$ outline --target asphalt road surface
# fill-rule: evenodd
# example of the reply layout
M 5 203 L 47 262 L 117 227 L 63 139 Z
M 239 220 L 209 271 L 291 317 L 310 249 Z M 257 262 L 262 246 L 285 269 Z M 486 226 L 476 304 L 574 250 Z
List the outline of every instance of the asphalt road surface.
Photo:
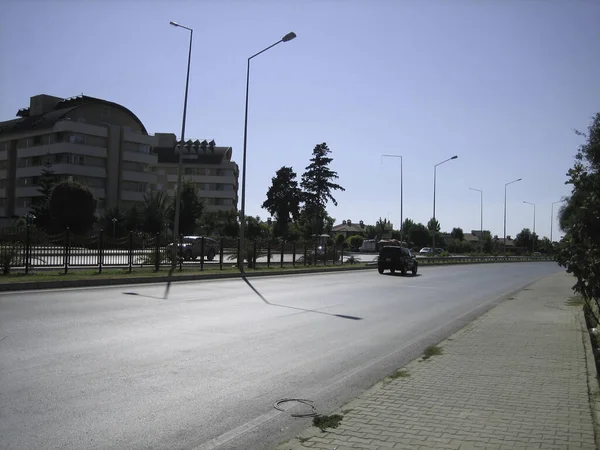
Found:
M 347 402 L 391 372 L 419 355 L 426 346 L 438 342 L 504 297 L 541 277 L 561 270 L 554 262 L 535 262 L 421 268 L 419 277 L 380 275 L 376 271 L 253 278 L 245 280 L 208 281 L 173 284 L 166 300 L 164 284 L 0 294 L 0 449 L 70 448 L 127 449 L 269 449 L 310 424 L 310 419 L 290 417 L 292 410 L 278 411 L 272 405 L 281 398 L 311 399 L 319 413 L 327 413 Z

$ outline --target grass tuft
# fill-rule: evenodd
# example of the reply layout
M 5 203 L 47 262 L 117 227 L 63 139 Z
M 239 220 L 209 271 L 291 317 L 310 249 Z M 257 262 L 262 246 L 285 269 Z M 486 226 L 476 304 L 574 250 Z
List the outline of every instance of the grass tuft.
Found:
M 342 420 L 343 416 L 336 414 L 332 415 L 320 415 L 313 418 L 313 426 L 317 427 L 323 432 L 325 432 L 327 428 L 337 428 Z

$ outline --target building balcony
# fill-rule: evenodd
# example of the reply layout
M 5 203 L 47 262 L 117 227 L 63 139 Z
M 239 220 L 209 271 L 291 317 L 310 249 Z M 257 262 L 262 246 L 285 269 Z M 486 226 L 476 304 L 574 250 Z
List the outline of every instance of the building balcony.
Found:
M 106 171 L 104 167 L 87 166 L 74 164 L 63 164 L 59 163 L 57 164 L 53 164 L 52 169 L 56 175 L 76 175 L 100 178 L 106 178 Z M 42 166 L 31 166 L 33 167 L 17 168 L 16 173 L 16 178 L 23 178 L 37 176 L 41 174 Z
M 5 169 L 0 169 L 0 180 L 7 180 L 8 178 L 8 171 Z
M 152 184 L 156 184 L 157 178 L 156 174 L 149 172 L 140 172 L 128 171 L 124 170 L 122 173 L 122 181 L 130 181 L 146 183 Z
M 145 194 L 146 193 L 142 192 L 124 190 L 122 191 L 121 192 L 120 198 L 123 202 L 124 201 L 143 202 Z
M 23 187 L 16 187 L 15 192 L 15 196 L 18 198 L 25 198 L 38 197 L 43 195 L 38 191 L 39 186 L 25 186 Z
M 35 156 L 43 157 L 49 154 L 55 154 L 66 153 L 89 156 L 105 158 L 107 157 L 107 148 L 83 144 L 64 142 L 58 142 L 46 145 L 40 145 L 32 147 L 24 148 L 18 150 L 18 158 L 37 157 Z
M 5 188 L 0 188 L 0 198 L 5 198 L 7 197 L 7 193 Z
M 123 151 L 123 160 L 128 161 L 141 163 L 149 165 L 156 165 L 158 158 L 157 154 L 144 153 L 128 151 Z
M 130 142 L 144 144 L 149 146 L 154 147 L 158 146 L 159 140 L 156 136 L 148 135 L 137 133 L 131 131 L 125 130 L 123 137 L 125 141 Z
M 215 183 L 237 185 L 237 177 L 229 175 L 230 176 L 222 175 L 218 176 L 214 175 L 209 176 L 203 175 L 186 175 L 184 172 L 181 177 L 186 180 L 189 180 L 195 183 Z M 177 174 L 167 174 L 167 181 L 175 183 L 177 182 Z
M 62 120 L 54 124 L 53 131 L 63 131 L 72 132 L 96 136 L 103 137 L 108 137 L 108 132 L 106 126 L 88 124 L 86 123 L 69 120 Z

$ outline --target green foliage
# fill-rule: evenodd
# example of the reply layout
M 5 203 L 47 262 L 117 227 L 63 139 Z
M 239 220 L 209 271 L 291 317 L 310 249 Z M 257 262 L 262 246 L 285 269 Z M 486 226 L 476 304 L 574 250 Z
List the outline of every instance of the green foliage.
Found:
M 578 149 L 574 166 L 567 173 L 569 178 L 567 184 L 572 185 L 572 192 L 565 205 L 559 211 L 561 227 L 566 233 L 560 244 L 557 260 L 561 266 L 566 267 L 568 272 L 574 274 L 577 280 L 573 290 L 582 295 L 588 306 L 595 304 L 593 310 L 597 315 L 600 299 L 600 232 L 600 113 L 596 113 L 587 134 L 577 133 L 586 137 L 586 142 Z
M 49 157 L 45 160 L 39 179 L 38 186 L 38 191 L 41 195 L 41 197 L 34 197 L 34 202 L 32 206 L 32 212 L 35 216 L 34 222 L 37 227 L 48 232 L 52 232 L 52 221 L 49 208 L 52 191 L 54 187 L 58 182 L 58 178 L 55 174 L 52 168 L 52 164 Z
M 83 234 L 89 231 L 92 227 L 96 219 L 96 200 L 90 190 L 86 187 L 78 183 L 70 182 L 61 182 L 53 188 L 49 204 L 49 211 L 52 221 L 54 230 L 61 231 L 69 227 L 71 231 L 76 234 Z
M 440 232 L 440 228 L 441 229 L 439 221 L 436 219 L 432 218 L 428 221 L 427 225 L 427 229 L 431 231 Z M 436 236 L 436 243 L 437 241 L 437 234 Z
M 10 272 L 10 269 L 15 266 L 20 266 L 24 264 L 23 258 L 25 254 L 25 250 L 24 245 L 19 242 L 8 242 L 4 243 L 0 243 L 0 269 L 2 269 L 2 273 L 7 276 Z
M 170 221 L 170 217 L 169 217 L 171 202 L 166 191 L 153 191 L 145 194 L 142 216 L 143 226 L 143 231 L 152 234 L 161 233 L 168 228 Z
M 302 192 L 299 187 L 296 178 L 296 174 L 291 167 L 282 166 L 276 173 L 275 177 L 272 178 L 272 183 L 267 192 L 267 199 L 262 203 L 262 208 L 267 210 L 276 219 L 276 223 L 274 231 L 275 236 L 288 237 L 289 222 L 298 220 L 300 212 L 300 204 L 302 200 Z
M 358 249 L 362 246 L 364 239 L 362 236 L 358 235 L 353 235 L 355 236 L 350 236 L 347 240 L 347 242 L 353 251 L 358 251 Z
M 345 189 L 333 181 L 339 178 L 337 172 L 331 170 L 329 166 L 333 159 L 328 156 L 331 152 L 326 143 L 316 145 L 313 151 L 313 156 L 310 163 L 306 168 L 301 180 L 301 186 L 303 190 L 303 198 L 304 202 L 303 213 L 305 226 L 309 226 L 312 230 L 312 234 L 322 234 L 327 228 L 327 222 L 326 205 L 330 201 L 337 207 L 337 202 L 333 195 L 333 191 L 345 191 Z
M 205 207 L 198 194 L 198 191 L 194 182 L 188 180 L 184 180 L 181 189 L 180 217 L 179 228 L 179 235 L 192 235 L 195 233 L 197 222 L 201 217 Z M 176 199 L 173 199 L 173 203 L 171 207 L 172 215 L 172 223 L 174 223 L 175 205 Z
M 491 234 L 489 231 L 484 231 L 483 234 L 483 252 L 488 254 L 493 252 L 493 242 Z
M 463 228 L 458 227 L 454 227 L 451 232 L 451 236 L 455 239 L 462 241 L 464 240 L 464 233 L 462 229 Z
M 417 223 L 412 226 L 410 230 L 410 234 L 408 235 L 409 241 L 414 243 L 415 246 L 420 247 L 424 247 L 429 245 L 430 237 L 430 233 L 426 226 L 421 223 Z
M 529 228 L 524 228 L 521 232 L 516 235 L 514 243 L 517 247 L 521 247 L 525 249 L 529 252 L 533 252 L 535 247 L 536 251 L 539 245 L 538 242 L 538 236 L 534 233 L 531 232 Z
M 100 226 L 104 231 L 106 235 L 113 237 L 119 237 L 127 235 L 127 225 L 124 213 L 117 206 L 116 208 L 110 208 L 105 210 L 105 214 L 100 218 Z M 113 223 L 113 219 L 117 220 Z
M 134 205 L 133 207 L 123 213 L 124 226 L 126 231 L 132 231 L 136 232 L 141 230 L 143 225 L 143 212 L 141 207 Z M 118 236 L 118 230 L 117 233 Z
M 448 252 L 453 253 L 459 253 L 463 254 L 470 253 L 474 250 L 472 244 L 467 241 L 462 241 L 458 239 L 453 239 L 447 243 L 447 248 Z M 436 243 L 437 246 L 437 240 Z
M 417 224 L 412 220 L 408 218 L 406 219 L 405 219 L 402 225 L 402 231 L 406 240 L 406 237 L 410 236 L 410 235 L 412 228 Z
M 339 245 L 343 245 L 345 241 L 345 236 L 341 233 L 336 236 L 336 243 Z
M 260 217 L 247 216 L 246 219 L 245 238 L 249 240 L 262 239 L 267 239 L 271 237 L 271 233 L 270 228 L 267 223 L 261 221 Z
M 337 428 L 341 422 L 344 417 L 340 415 L 335 414 L 330 416 L 324 415 L 320 415 L 313 418 L 313 426 L 318 427 L 323 433 L 328 428 Z
M 202 232 L 202 234 L 213 236 L 217 236 L 234 237 L 239 235 L 239 217 L 235 210 L 230 210 L 226 211 L 205 212 L 202 216 L 199 222 Z
M 367 225 L 365 228 L 366 238 L 369 239 L 373 239 L 377 238 L 377 230 L 375 226 L 373 225 Z
M 380 217 L 377 221 L 375 225 L 376 237 L 378 240 L 382 239 L 385 234 L 392 231 L 393 227 L 392 223 L 385 218 Z

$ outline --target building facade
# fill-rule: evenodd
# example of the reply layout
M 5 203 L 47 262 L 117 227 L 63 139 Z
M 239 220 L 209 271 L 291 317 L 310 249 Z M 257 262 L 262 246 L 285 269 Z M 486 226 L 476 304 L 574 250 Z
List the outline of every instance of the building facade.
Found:
M 45 95 L 31 96 L 29 107 L 18 110 L 17 119 L 0 122 L 0 217 L 26 216 L 35 200 L 42 195 L 38 191 L 38 180 L 46 161 L 50 160 L 52 171 L 61 179 L 68 179 L 87 185 L 97 199 L 99 216 L 108 208 L 119 207 L 125 209 L 142 202 L 146 193 L 156 184 L 157 176 L 152 170 L 158 159 L 153 149 L 158 143 L 157 138 L 148 134 L 142 122 L 128 109 L 115 103 L 83 95 L 66 99 Z
M 232 154 L 232 148 L 223 146 L 207 145 L 200 146 L 198 139 L 192 149 L 184 147 L 182 158 L 182 180 L 194 182 L 208 212 L 237 210 L 238 194 L 238 182 L 239 170 L 237 164 L 231 160 Z M 179 154 L 176 149 L 177 141 L 175 134 L 167 133 L 155 133 L 159 143 L 155 149 L 158 157 L 158 161 L 152 170 L 157 176 L 156 190 L 166 190 L 170 196 L 175 196 L 177 181 Z

